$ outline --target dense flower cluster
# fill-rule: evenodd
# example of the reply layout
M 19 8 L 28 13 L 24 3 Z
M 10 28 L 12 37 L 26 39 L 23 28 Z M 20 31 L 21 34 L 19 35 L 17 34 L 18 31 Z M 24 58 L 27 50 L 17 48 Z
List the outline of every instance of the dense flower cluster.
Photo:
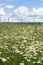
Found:
M 42 64 L 43 65 L 43 28 L 42 29 L 43 25 L 27 25 L 27 24 L 21 24 L 21 25 L 20 24 L 3 24 L 4 25 L 0 24 L 0 25 L 2 25 L 2 26 L 0 26 L 1 29 L 0 30 L 1 32 L 0 32 L 0 59 L 2 62 L 0 62 L 1 63 L 3 62 L 3 63 L 6 63 L 6 65 L 14 65 L 15 64 L 15 65 L 19 65 L 20 64 L 20 65 L 25 65 L 26 64 L 26 65 L 35 65 L 36 64 L 37 65 L 37 64 L 40 64 L 41 65 Z M 3 26 L 5 26 L 4 28 Z M 9 26 L 8 25 L 9 25 Z M 3 27 L 3 28 L 2 27 Z M 26 63 L 27 63 L 27 64 Z

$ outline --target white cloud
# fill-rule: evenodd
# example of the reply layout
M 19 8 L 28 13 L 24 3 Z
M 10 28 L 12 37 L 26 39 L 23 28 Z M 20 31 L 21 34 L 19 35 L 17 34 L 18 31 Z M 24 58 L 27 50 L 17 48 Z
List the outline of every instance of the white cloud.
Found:
M 22 16 L 28 16 L 30 14 L 27 7 L 21 6 L 23 7 L 20 7 L 15 10 L 14 11 L 15 14 L 19 16 L 19 15 Z
M 32 22 L 36 21 L 34 22 L 43 21 L 42 16 L 43 18 L 43 8 L 34 8 L 31 10 L 26 7 L 22 6 L 20 7 L 15 10 L 14 9 L 14 13 L 18 19 L 19 20 L 23 21 L 27 21 L 28 23 L 28 21 Z
M 36 11 L 37 14 L 39 15 L 43 15 L 43 8 L 38 8 Z
M 4 8 L 0 8 L 0 15 L 5 15 Z
M 4 16 L 0 16 L 0 22 L 20 22 L 17 18 L 16 20 L 16 17 L 11 17 L 7 15 L 2 15 Z M 8 20 L 9 18 L 9 21 Z
M 6 21 L 7 23 L 9 17 L 9 22 L 43 22 L 43 8 L 34 8 L 31 10 L 28 8 L 24 6 L 20 6 L 22 7 L 18 7 L 18 8 L 14 10 L 14 14 L 13 11 L 9 12 L 11 13 L 8 13 L 4 12 L 4 8 L 0 8 L 0 15 L 5 15 L 3 16 L 1 18 L 2 21 Z M 10 9 L 11 8 L 13 7 L 9 7 L 9 11 Z M 5 13 L 6 13 L 7 14 L 5 14 Z M 14 18 L 13 16 L 14 15 Z
M 14 8 L 14 6 L 10 5 L 5 6 L 8 8 Z
M 11 17 L 10 19 L 9 17 L 9 22 L 21 22 L 14 17 Z

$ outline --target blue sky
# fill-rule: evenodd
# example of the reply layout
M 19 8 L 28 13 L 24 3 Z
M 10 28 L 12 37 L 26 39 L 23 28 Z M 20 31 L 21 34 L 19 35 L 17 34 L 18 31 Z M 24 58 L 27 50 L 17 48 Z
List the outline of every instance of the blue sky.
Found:
M 43 0 L 0 0 L 0 22 L 5 21 L 5 22 L 8 21 L 8 17 L 9 19 L 9 21 L 14 22 L 39 22 L 37 21 L 41 22 L 39 21 L 43 22 Z

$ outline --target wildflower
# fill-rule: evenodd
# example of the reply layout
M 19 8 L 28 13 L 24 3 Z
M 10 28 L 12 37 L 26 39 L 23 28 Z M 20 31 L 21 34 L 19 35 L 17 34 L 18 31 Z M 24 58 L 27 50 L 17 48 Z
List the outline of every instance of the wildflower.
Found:
M 20 52 L 20 54 L 23 54 L 25 52 Z
M 32 60 L 28 59 L 26 60 L 29 62 Z
M 6 62 L 7 60 L 4 58 L 0 58 L 2 61 L 2 62 Z
M 43 57 L 41 57 L 42 62 L 43 61 Z
M 39 59 L 37 63 L 41 63 L 41 61 Z
M 8 56 L 7 59 L 10 59 Z
M 23 61 L 21 64 L 20 62 L 20 65 L 24 65 Z
M 34 62 L 36 61 L 32 62 L 34 64 L 37 62 Z
M 20 52 L 17 48 L 15 51 L 16 53 L 20 53 Z

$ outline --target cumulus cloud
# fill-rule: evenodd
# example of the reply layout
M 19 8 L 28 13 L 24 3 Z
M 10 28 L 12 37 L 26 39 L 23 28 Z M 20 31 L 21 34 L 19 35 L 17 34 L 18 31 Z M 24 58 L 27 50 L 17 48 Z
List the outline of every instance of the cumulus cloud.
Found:
M 0 15 L 5 15 L 4 8 L 0 8 Z
M 19 22 L 21 21 L 15 18 L 17 17 L 11 17 L 10 19 L 9 17 L 9 22 Z
M 23 6 L 21 7 L 20 7 L 15 10 L 14 9 L 14 14 L 15 12 L 17 16 L 18 15 L 19 17 L 19 15 L 24 16 L 28 16 L 29 14 L 28 8 Z
M 0 16 L 0 22 L 20 22 L 16 17 L 12 17 L 8 15 L 2 15 L 4 16 Z M 9 19 L 9 20 L 8 21 L 8 19 Z
M 43 15 L 43 8 L 38 8 L 36 11 L 37 14 L 39 15 Z
M 42 17 L 43 15 L 43 8 L 40 8 L 36 9 L 38 8 L 34 8 L 31 10 L 26 7 L 22 6 L 20 7 L 15 10 L 14 9 L 14 13 L 18 19 L 22 21 L 25 21 L 30 22 L 28 21 L 33 22 L 43 21 Z
M 8 8 L 14 8 L 14 6 L 10 5 L 5 6 Z
M 7 14 L 8 13 L 5 14 L 4 9 L 5 8 L 0 8 L 0 15 L 5 15 L 3 16 L 1 18 L 1 20 L 4 21 L 8 21 L 8 17 L 9 18 L 9 22 L 43 22 L 43 8 L 32 8 L 31 10 L 28 8 L 24 6 L 21 6 L 19 7 L 15 9 L 14 9 L 13 13 L 11 10 L 11 12 Z M 12 10 L 12 7 L 8 6 L 8 7 L 10 11 L 10 7 Z

